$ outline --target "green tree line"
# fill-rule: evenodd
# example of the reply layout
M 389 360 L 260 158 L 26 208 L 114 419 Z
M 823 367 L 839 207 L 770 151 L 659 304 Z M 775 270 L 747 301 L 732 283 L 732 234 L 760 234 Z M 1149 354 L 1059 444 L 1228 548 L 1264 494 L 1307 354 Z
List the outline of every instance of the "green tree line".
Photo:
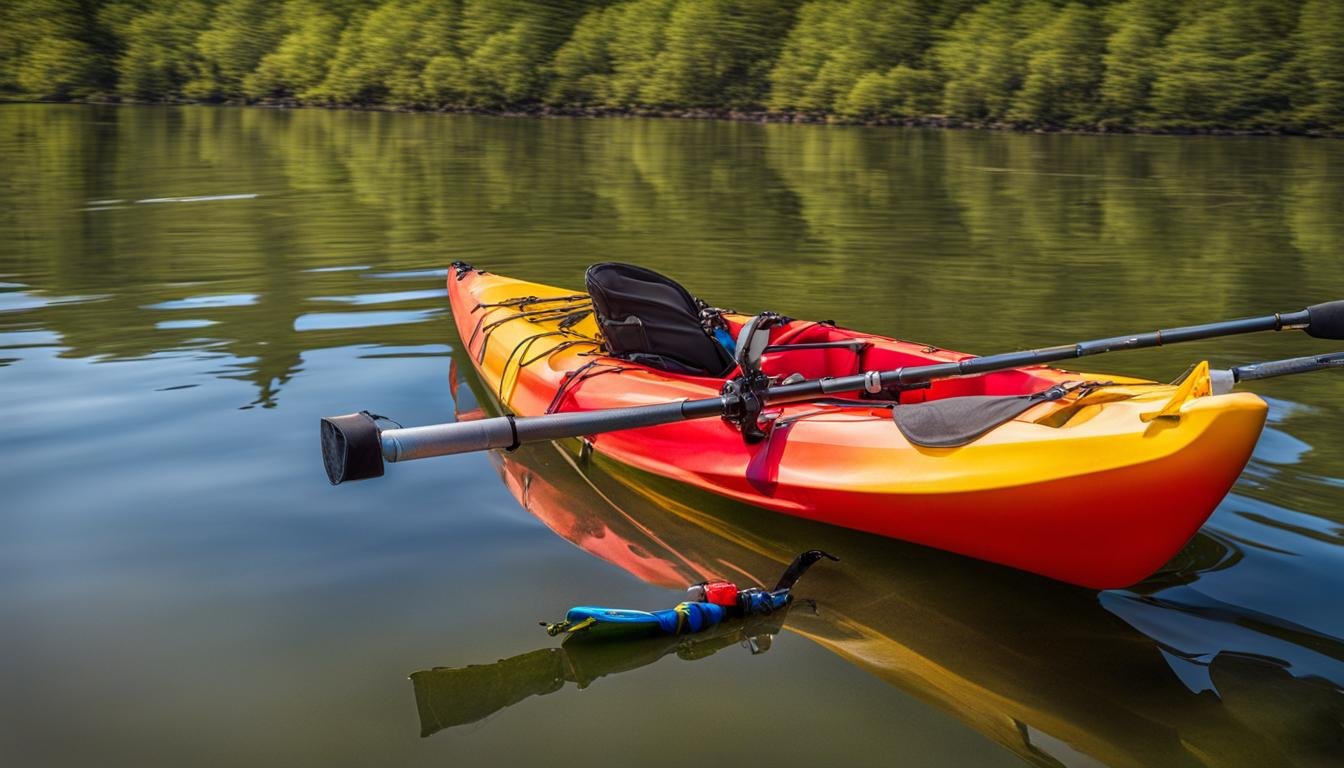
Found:
M 14 98 L 236 101 L 427 108 L 675 110 L 700 109 L 796 113 L 863 121 L 922 120 L 1091 128 L 1344 130 L 1344 2 L 1337 0 L 646 0 L 141 0 L 9 0 L 0 7 L 0 92 Z

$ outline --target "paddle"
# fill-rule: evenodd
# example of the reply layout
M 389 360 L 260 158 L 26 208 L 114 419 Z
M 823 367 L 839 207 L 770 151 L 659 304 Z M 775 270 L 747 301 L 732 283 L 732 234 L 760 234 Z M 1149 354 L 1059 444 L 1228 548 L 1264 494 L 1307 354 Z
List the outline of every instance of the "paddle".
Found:
M 733 393 L 702 399 L 591 411 L 558 413 L 529 417 L 504 416 L 474 421 L 382 430 L 367 412 L 321 419 L 321 438 L 325 469 L 332 484 L 381 476 L 384 472 L 384 460 L 393 462 L 494 449 L 513 449 L 518 445 L 739 413 L 750 394 Z M 767 405 L 810 400 L 821 396 L 858 391 L 879 392 L 883 389 L 945 378 L 986 373 L 1121 350 L 1155 347 L 1174 343 L 1269 330 L 1301 329 L 1315 338 L 1344 339 L 1344 299 L 1298 311 L 1127 335 L 1032 350 L 969 358 L 960 361 L 908 367 L 833 378 L 824 378 L 768 387 L 762 398 Z M 754 321 L 745 328 L 737 346 L 765 348 L 753 337 Z M 1244 372 L 1242 380 L 1277 374 Z M 1291 360 L 1261 365 L 1289 367 Z
M 1057 385 L 1043 391 L 1025 395 L 976 395 L 949 397 L 904 405 L 893 410 L 893 419 L 903 436 L 913 444 L 933 448 L 959 447 L 970 443 L 1040 403 L 1059 399 L 1067 394 L 1068 386 Z M 1344 366 L 1344 352 L 1257 363 L 1224 370 L 1208 370 L 1212 394 L 1227 394 L 1240 382 Z M 1173 395 L 1173 401 L 1162 409 L 1140 416 L 1145 422 L 1160 416 L 1177 414 L 1186 397 Z
M 1333 368 L 1344 368 L 1344 352 L 1336 352 L 1239 366 L 1228 370 L 1211 370 L 1211 376 L 1214 394 L 1222 394 L 1230 390 L 1236 383 Z

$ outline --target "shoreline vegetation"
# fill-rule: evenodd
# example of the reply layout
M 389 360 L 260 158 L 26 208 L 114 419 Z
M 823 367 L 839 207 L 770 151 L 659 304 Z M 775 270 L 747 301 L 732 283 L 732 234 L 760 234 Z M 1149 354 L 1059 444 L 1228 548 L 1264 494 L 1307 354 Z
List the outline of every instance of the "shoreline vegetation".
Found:
M 1344 135 L 1344 3 L 1333 0 L 618 0 L 119 0 L 13 0 L 0 6 L 0 100 L 147 103 L 201 103 L 579 117 L 656 117 L 1108 133 Z
M 206 101 L 186 99 L 132 100 L 111 98 L 37 99 L 0 95 L 0 103 L 73 104 L 112 106 L 183 106 L 238 107 L 281 110 L 307 109 L 418 114 L 455 114 L 513 118 L 577 118 L 703 120 L 768 124 L 898 127 L 910 128 L 1099 135 L 1204 136 L 1267 136 L 1321 138 L 1344 138 L 1344 130 L 1328 130 L 1283 126 L 1268 126 L 1236 128 L 1209 126 L 1183 126 L 1157 127 L 1122 125 L 1089 126 L 1029 124 L 965 120 L 941 115 L 876 117 L 859 117 L 822 113 L 807 113 L 705 108 L 651 108 L 571 107 L 552 105 L 502 107 L 438 106 L 378 104 L 305 103 L 293 100 L 218 100 Z

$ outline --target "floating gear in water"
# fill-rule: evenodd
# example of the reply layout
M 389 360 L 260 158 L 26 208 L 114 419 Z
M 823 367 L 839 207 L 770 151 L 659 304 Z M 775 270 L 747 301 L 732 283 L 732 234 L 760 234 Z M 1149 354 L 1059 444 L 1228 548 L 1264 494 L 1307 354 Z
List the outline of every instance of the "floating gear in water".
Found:
M 837 557 L 819 550 L 810 550 L 797 556 L 771 591 L 760 587 L 739 588 L 733 583 L 723 580 L 706 581 L 688 588 L 687 599 L 672 608 L 653 612 L 646 611 L 586 606 L 571 607 L 563 621 L 552 624 L 542 623 L 550 636 L 563 635 L 567 638 L 620 639 L 665 635 L 677 636 L 704 631 L 717 625 L 725 619 L 764 615 L 787 606 L 791 600 L 791 588 L 812 564 L 823 558 L 838 561 Z

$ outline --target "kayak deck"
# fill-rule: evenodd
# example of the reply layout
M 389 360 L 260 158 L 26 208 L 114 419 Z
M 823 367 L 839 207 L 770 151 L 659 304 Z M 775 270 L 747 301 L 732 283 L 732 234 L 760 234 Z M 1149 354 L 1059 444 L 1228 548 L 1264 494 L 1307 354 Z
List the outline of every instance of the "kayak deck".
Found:
M 592 450 L 631 466 L 768 509 L 948 550 L 1094 588 L 1125 586 L 1152 573 L 1182 548 L 1240 475 L 1263 426 L 1267 406 L 1253 393 L 1209 395 L 1197 386 L 1179 387 L 1119 376 L 1072 372 L 1040 366 L 941 380 L 881 402 L 853 396 L 767 407 L 762 417 L 774 421 L 765 441 L 748 445 L 734 426 L 714 417 L 585 437 Z M 508 411 L 523 416 L 651 404 L 717 396 L 723 379 L 669 373 L 604 355 L 585 294 L 463 268 L 449 272 L 448 291 L 458 331 L 484 382 Z M 813 378 L 961 360 L 970 355 L 797 319 L 771 331 L 772 346 L 853 343 L 847 347 L 790 349 L 766 354 L 761 366 L 768 375 Z M 1058 385 L 1080 386 L 1061 399 L 1039 403 L 965 446 L 932 448 L 911 443 L 892 422 L 892 407 L 970 395 L 1026 395 Z M 749 317 L 728 315 L 725 319 L 734 333 Z

